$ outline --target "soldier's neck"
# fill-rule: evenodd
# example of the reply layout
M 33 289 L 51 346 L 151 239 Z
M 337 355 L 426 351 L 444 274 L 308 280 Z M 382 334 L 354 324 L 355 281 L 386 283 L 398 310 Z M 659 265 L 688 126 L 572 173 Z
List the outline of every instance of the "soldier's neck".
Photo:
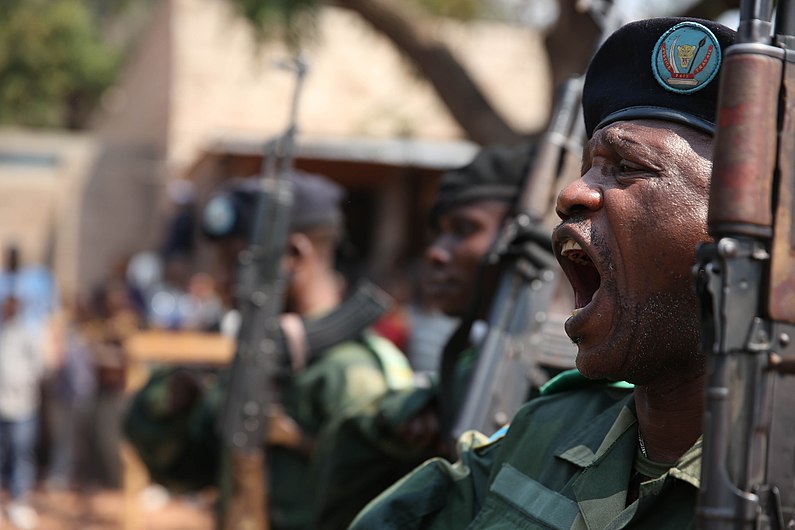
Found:
M 322 315 L 336 308 L 341 302 L 342 297 L 339 284 L 336 278 L 330 275 L 322 274 L 318 274 L 307 288 L 297 296 L 292 309 L 296 312 L 302 315 L 309 316 Z
M 703 431 L 704 375 L 697 378 L 678 384 L 664 387 L 635 386 L 634 395 L 640 433 L 649 458 L 657 462 L 674 463 L 694 444 Z

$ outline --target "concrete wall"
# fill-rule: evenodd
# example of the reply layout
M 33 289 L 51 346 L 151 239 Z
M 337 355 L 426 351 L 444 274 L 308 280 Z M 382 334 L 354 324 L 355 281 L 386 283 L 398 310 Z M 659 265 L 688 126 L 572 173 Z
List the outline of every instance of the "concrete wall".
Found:
M 257 50 L 249 27 L 224 0 L 173 0 L 173 34 L 174 57 L 169 150 L 168 158 L 178 166 L 195 158 L 197 150 L 221 134 L 251 134 L 266 137 L 279 134 L 286 125 L 294 84 L 293 76 L 273 64 L 290 56 L 278 41 L 268 42 Z M 318 37 L 307 42 L 303 51 L 310 68 L 301 98 L 299 121 L 301 133 L 326 137 L 411 137 L 423 139 L 460 139 L 464 136 L 428 83 L 416 75 L 396 48 L 355 14 L 345 9 L 325 8 L 318 18 Z M 447 43 L 511 123 L 519 130 L 533 131 L 543 126 L 548 114 L 549 95 L 546 59 L 540 35 L 528 29 L 490 22 L 457 23 L 439 22 L 439 37 Z
M 171 87 L 173 76 L 172 27 L 172 2 L 158 2 L 146 32 L 140 39 L 117 84 L 105 97 L 104 111 L 96 120 L 95 130 L 100 146 L 100 155 L 83 191 L 83 216 L 81 220 L 80 282 L 84 289 L 89 289 L 102 282 L 118 262 L 131 254 L 157 244 L 162 216 L 163 187 L 172 176 L 168 164 L 169 126 L 173 116 Z
M 20 247 L 23 263 L 51 265 L 62 293 L 67 297 L 77 293 L 79 280 L 80 236 L 80 224 L 82 216 L 82 191 L 97 155 L 97 148 L 93 139 L 86 135 L 11 129 L 2 129 L 0 133 L 0 244 L 4 248 L 12 242 Z

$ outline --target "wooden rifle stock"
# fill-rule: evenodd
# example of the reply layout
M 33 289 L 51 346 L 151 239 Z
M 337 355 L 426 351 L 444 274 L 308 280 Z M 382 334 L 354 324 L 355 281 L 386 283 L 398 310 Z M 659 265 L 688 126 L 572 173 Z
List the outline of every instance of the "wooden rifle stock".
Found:
M 776 190 L 778 201 L 775 217 L 776 224 L 773 236 L 771 263 L 770 313 L 773 319 L 795 324 L 795 225 L 795 199 L 793 195 L 795 191 L 795 63 L 795 4 L 789 0 L 779 5 L 777 23 L 779 28 L 778 35 L 779 44 L 785 51 L 781 84 L 779 141 L 778 158 L 778 167 L 779 181 Z

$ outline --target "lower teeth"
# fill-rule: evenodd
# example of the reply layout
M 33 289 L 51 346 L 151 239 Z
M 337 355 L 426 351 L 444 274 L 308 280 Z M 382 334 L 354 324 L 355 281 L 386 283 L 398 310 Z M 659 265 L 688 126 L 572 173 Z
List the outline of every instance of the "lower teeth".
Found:
M 582 309 L 580 308 L 576 309 L 574 309 L 571 313 L 571 317 L 573 317 L 577 315 Z

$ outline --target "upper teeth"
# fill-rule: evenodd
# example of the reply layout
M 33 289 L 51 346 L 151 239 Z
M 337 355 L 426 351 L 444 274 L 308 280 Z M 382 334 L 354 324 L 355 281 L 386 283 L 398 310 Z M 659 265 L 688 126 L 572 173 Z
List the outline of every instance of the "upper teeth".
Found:
M 570 260 L 581 265 L 588 265 L 593 266 L 593 263 L 583 250 L 579 243 L 570 239 L 566 239 L 561 246 L 561 254 Z
M 575 240 L 568 239 L 563 242 L 561 249 L 561 254 L 566 255 L 570 252 L 574 250 L 582 250 L 581 246 Z

